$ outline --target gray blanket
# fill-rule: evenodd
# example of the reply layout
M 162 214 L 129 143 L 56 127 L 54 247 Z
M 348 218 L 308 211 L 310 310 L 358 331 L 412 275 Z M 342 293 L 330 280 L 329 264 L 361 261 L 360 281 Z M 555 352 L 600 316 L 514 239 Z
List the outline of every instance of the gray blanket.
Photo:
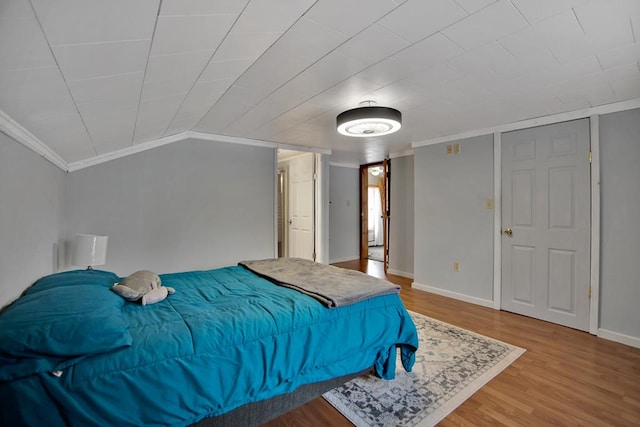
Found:
M 238 264 L 261 276 L 279 285 L 293 289 L 306 294 L 318 300 L 329 308 L 344 306 L 356 303 L 365 299 L 380 295 L 399 293 L 400 287 L 385 280 L 378 279 L 358 271 L 344 269 L 299 258 L 281 258 L 251 261 L 243 261 Z

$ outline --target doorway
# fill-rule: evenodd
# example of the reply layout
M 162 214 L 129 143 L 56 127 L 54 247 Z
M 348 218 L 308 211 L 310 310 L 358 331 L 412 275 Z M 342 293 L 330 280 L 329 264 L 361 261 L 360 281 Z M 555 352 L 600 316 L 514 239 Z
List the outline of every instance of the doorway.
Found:
M 316 261 L 318 242 L 316 236 L 319 226 L 317 222 L 318 213 L 316 208 L 317 192 L 317 173 L 318 154 L 280 149 L 278 153 L 276 190 L 277 200 L 277 256 L 303 258 Z
M 389 200 L 389 172 L 390 164 L 388 160 L 360 166 L 360 206 L 361 210 L 360 237 L 360 258 L 382 263 L 386 273 L 388 267 L 389 223 L 390 215 Z

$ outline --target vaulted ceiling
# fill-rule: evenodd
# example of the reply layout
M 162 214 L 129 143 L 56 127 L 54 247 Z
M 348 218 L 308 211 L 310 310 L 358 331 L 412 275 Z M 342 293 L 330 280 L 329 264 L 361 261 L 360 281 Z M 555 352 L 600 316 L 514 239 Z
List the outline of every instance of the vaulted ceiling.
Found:
M 415 142 L 531 118 L 640 98 L 640 0 L 625 0 L 137 0 L 0 0 L 0 108 L 6 117 L 69 164 L 128 149 L 190 131 L 292 145 L 331 149 L 336 161 L 362 163 L 407 150 Z M 336 115 L 369 99 L 403 112 L 403 128 L 396 134 L 369 139 L 343 137 L 335 132 Z

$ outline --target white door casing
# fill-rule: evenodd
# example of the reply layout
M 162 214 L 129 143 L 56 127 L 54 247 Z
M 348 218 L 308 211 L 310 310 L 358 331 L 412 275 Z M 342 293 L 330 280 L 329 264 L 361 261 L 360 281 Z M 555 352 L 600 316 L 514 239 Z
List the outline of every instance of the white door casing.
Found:
M 289 165 L 289 245 L 289 256 L 314 260 L 314 206 L 315 202 L 314 187 L 314 173 L 315 157 L 313 153 L 308 153 L 290 160 Z
M 501 135 L 502 153 L 502 266 L 501 305 L 502 309 L 583 330 L 589 330 L 590 217 L 589 121 L 584 119 L 575 121 L 505 133 Z M 503 231 L 508 228 L 512 230 L 511 237 Z

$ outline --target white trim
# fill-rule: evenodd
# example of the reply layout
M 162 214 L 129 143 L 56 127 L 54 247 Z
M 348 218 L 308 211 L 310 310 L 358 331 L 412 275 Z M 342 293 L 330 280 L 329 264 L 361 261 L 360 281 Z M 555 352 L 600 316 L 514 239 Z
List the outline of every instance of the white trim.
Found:
M 458 140 L 500 132 L 505 132 L 540 126 L 589 117 L 598 114 L 605 114 L 640 108 L 640 98 L 625 101 L 578 110 L 514 122 L 512 123 L 499 125 L 482 129 L 478 129 L 421 141 L 415 141 L 411 143 L 413 148 Z
M 293 145 L 261 140 L 237 137 L 215 134 L 211 134 L 192 131 L 186 131 L 187 138 L 194 138 L 204 140 L 219 142 L 256 146 L 271 148 L 278 148 L 306 152 L 325 154 L 331 154 L 331 149 Z
M 69 165 L 62 158 L 26 129 L 14 120 L 2 110 L 0 110 L 0 132 L 4 134 L 27 147 L 67 173 L 69 170 Z
M 493 301 L 470 296 L 463 294 L 451 291 L 446 290 L 423 284 L 413 282 L 411 286 L 412 288 L 447 297 L 466 302 L 490 308 L 493 308 Z
M 186 135 L 185 138 L 193 138 L 201 140 L 217 142 L 231 143 L 236 144 L 257 146 L 269 148 L 278 148 L 278 144 L 274 142 L 250 139 L 246 138 L 235 137 L 224 135 L 212 134 L 200 132 L 190 131 L 186 131 L 184 134 Z
M 284 175 L 283 180 L 283 187 L 284 185 L 283 194 L 284 201 L 283 206 L 283 227 L 284 225 L 283 234 L 283 248 L 282 252 L 284 257 L 289 257 L 289 229 L 288 225 L 289 215 L 289 164 L 287 163 L 282 166 L 280 166 L 278 162 L 278 170 L 282 171 Z
M 277 148 L 281 149 L 292 150 L 321 154 L 332 155 L 332 149 L 316 147 L 303 146 L 280 143 L 275 143 Z
M 330 162 L 329 164 L 330 166 L 347 168 L 358 169 L 360 168 L 360 165 L 357 164 L 343 163 Z
M 273 258 L 278 258 L 278 188 L 279 184 L 278 179 L 278 170 L 279 172 L 278 163 L 278 155 L 277 150 L 273 150 L 274 178 L 274 192 L 273 196 L 274 204 L 273 202 L 274 224 L 274 247 Z
M 316 261 L 320 263 L 327 263 L 329 258 L 328 249 L 328 226 L 325 230 L 325 217 L 328 218 L 328 186 L 325 180 L 329 177 L 325 177 L 324 168 L 324 158 L 322 153 L 315 153 L 313 161 L 315 162 L 315 212 L 316 210 L 314 227 L 315 239 L 315 243 Z M 327 202 L 325 206 L 325 190 L 327 193 Z
M 314 206 L 314 246 L 313 250 L 315 255 L 314 261 L 321 263 L 323 262 L 321 249 L 322 245 L 321 232 L 321 216 L 322 206 L 321 187 L 320 183 L 321 177 L 321 165 L 318 159 L 318 155 L 312 155 L 313 166 Z
M 590 138 L 592 158 L 591 169 L 591 234 L 591 257 L 590 261 L 591 265 L 590 277 L 591 291 L 589 328 L 589 332 L 594 335 L 598 333 L 599 320 L 600 254 L 600 183 L 600 170 L 599 149 L 600 145 L 599 136 L 599 115 L 592 115 L 590 118 Z
M 502 175 L 501 164 L 501 133 L 496 132 L 493 134 L 494 164 L 494 254 L 493 302 L 492 307 L 497 310 L 501 310 L 501 283 L 502 261 L 501 257 L 502 243 L 502 220 L 501 216 L 502 210 L 501 189 L 501 179 Z
M 308 152 L 326 154 L 330 154 L 331 150 L 319 148 L 290 145 L 258 140 L 197 132 L 187 131 L 176 135 L 165 137 L 159 139 L 130 146 L 123 149 L 107 153 L 81 161 L 73 162 L 68 165 L 68 169 L 70 172 L 82 169 L 133 154 L 176 142 L 192 138 L 200 140 L 256 146 L 275 149 L 280 148 Z
M 186 139 L 185 138 L 186 133 L 187 132 L 163 138 L 156 140 L 134 145 L 118 150 L 99 155 L 88 159 L 69 163 L 69 172 L 80 170 L 88 167 L 93 166 L 141 152 L 154 148 Z
M 631 336 L 608 330 L 600 328 L 597 332 L 597 336 L 601 338 L 631 346 L 636 348 L 640 348 L 640 338 Z
M 414 274 L 412 273 L 405 272 L 389 268 L 387 270 L 388 275 L 389 274 L 400 276 L 407 278 L 414 279 Z
M 329 260 L 329 264 L 339 263 L 351 261 L 358 261 L 359 259 L 359 255 L 351 255 L 353 256 L 348 256 L 335 259 L 331 259 Z
M 413 148 L 411 148 L 404 151 L 395 153 L 390 153 L 389 155 L 389 159 L 399 158 L 401 157 L 410 156 L 414 155 L 414 151 Z

